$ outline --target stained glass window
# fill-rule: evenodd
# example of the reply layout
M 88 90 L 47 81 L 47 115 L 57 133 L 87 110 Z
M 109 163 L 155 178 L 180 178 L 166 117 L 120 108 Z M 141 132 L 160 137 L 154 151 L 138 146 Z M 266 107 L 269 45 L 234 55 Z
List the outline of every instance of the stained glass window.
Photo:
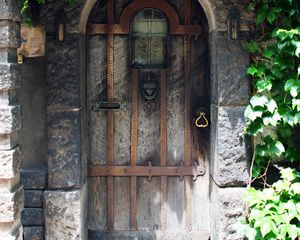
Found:
M 132 21 L 131 26 L 131 62 L 133 67 L 138 68 L 166 68 L 166 52 L 168 25 L 165 17 L 160 11 L 153 9 L 143 9 L 136 14 Z

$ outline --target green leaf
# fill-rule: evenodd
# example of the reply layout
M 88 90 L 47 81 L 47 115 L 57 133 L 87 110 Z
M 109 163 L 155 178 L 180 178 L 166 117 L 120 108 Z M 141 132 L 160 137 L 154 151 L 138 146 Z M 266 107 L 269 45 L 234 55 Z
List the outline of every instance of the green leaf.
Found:
M 267 107 L 269 112 L 273 113 L 277 107 L 277 103 L 272 99 L 268 101 L 270 102 L 267 103 Z
M 290 182 L 294 180 L 296 177 L 296 175 L 295 175 L 293 170 L 290 168 L 285 168 L 280 171 L 280 172 L 283 179 Z
M 262 226 L 261 227 L 261 233 L 264 238 L 268 233 L 269 233 L 275 229 L 276 227 L 274 223 L 274 222 L 269 219 L 263 218 L 266 220 Z
M 300 183 L 299 182 L 297 183 L 293 183 L 290 188 L 291 188 L 291 190 L 295 193 L 293 194 L 298 194 L 299 196 L 300 192 Z
M 297 109 L 297 111 L 300 111 L 300 99 L 293 99 L 292 102 L 292 107 L 294 110 Z
M 255 85 L 257 89 L 258 92 L 260 93 L 267 90 L 268 91 L 270 91 L 272 88 L 272 82 L 269 80 L 261 80 L 257 81 Z
M 268 58 L 271 58 L 273 56 L 274 52 L 273 50 L 266 48 L 268 49 L 264 50 L 263 55 Z
M 299 93 L 299 89 L 298 86 L 292 86 L 290 90 L 290 93 L 292 97 L 297 97 L 298 93 Z
M 266 18 L 268 13 L 267 8 L 269 7 L 265 4 L 266 5 L 262 5 L 264 6 L 258 10 L 257 14 L 256 23 L 258 24 L 262 23 Z
M 268 98 L 267 97 L 263 95 L 263 96 L 254 95 L 250 100 L 251 105 L 254 107 L 261 106 L 261 107 L 265 106 L 268 102 Z
M 298 229 L 295 225 L 291 224 L 290 224 L 287 230 L 288 234 L 291 239 L 296 239 L 298 235 L 299 230 Z
M 274 154 L 279 157 L 280 155 L 281 157 L 281 154 L 285 152 L 285 149 L 282 143 L 278 141 L 276 141 L 275 144 L 270 146 L 270 150 L 272 154 Z
M 256 52 L 259 48 L 258 44 L 254 41 L 249 41 L 251 42 L 246 43 L 246 48 L 248 51 L 248 52 L 252 53 Z
M 252 121 L 253 121 L 257 118 L 261 118 L 263 113 L 262 111 L 257 111 L 252 108 L 252 106 L 248 105 L 246 109 L 244 114 L 245 118 L 250 119 Z
M 246 128 L 247 133 L 250 135 L 255 136 L 259 133 L 263 132 L 263 126 L 262 122 L 258 121 L 253 121 L 255 122 L 251 122 Z
M 276 16 L 274 12 L 275 11 L 272 11 L 268 13 L 267 18 L 267 19 L 269 23 L 273 23 L 275 21 L 276 17 Z
M 252 65 L 252 66 L 248 68 L 247 73 L 252 76 L 254 76 L 258 71 L 256 67 Z

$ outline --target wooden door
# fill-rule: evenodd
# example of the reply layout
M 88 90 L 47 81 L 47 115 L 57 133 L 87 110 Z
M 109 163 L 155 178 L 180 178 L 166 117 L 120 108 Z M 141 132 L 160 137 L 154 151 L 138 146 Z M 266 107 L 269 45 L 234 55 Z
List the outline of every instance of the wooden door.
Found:
M 89 185 L 89 215 L 88 219 L 89 239 L 177 239 L 208 239 L 210 231 L 209 176 L 209 126 L 205 127 L 207 118 L 209 122 L 209 94 L 206 31 L 206 23 L 202 9 L 196 1 L 184 0 L 163 1 L 159 0 L 109 0 L 105 2 L 98 1 L 90 17 L 88 49 L 88 93 L 89 139 L 90 151 L 88 177 Z M 158 25 L 157 20 L 165 18 L 167 26 L 166 34 L 149 35 L 140 37 L 139 33 L 132 31 L 135 19 L 141 12 L 141 16 L 150 15 L 154 18 L 152 25 Z M 199 129 L 195 123 L 201 112 L 206 113 L 198 120 Z M 140 25 L 146 23 L 142 18 Z M 148 51 L 145 55 L 145 43 Z M 162 29 L 160 25 L 154 29 Z M 142 51 L 138 50 L 143 45 Z

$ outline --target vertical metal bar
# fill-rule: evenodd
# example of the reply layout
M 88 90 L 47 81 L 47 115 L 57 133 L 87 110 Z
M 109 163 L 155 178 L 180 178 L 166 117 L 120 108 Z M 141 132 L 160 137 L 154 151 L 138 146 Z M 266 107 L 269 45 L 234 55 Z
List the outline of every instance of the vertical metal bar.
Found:
M 137 69 L 133 69 L 132 72 L 132 87 L 131 94 L 132 96 L 131 107 L 131 157 L 130 162 L 131 166 L 135 166 L 137 162 L 137 157 L 138 135 L 138 80 L 139 76 L 138 71 Z M 132 176 L 131 179 L 131 186 L 130 217 L 130 227 L 131 231 L 133 231 L 137 230 L 137 177 Z
M 185 134 L 184 138 L 185 142 L 185 154 L 184 166 L 191 166 L 191 122 L 190 124 L 191 118 L 190 114 L 191 108 L 191 83 L 190 74 L 191 66 L 190 68 L 191 63 L 190 58 L 190 39 L 188 35 L 184 35 L 184 67 L 185 89 L 185 103 L 184 124 Z M 185 219 L 186 229 L 190 232 L 192 227 L 191 220 L 191 177 L 187 176 L 184 179 L 184 199 Z M 190 24 L 190 17 L 191 13 L 190 0 L 184 0 L 184 17 L 185 25 Z
M 166 100 L 167 92 L 167 71 L 165 70 L 161 70 L 160 73 L 160 90 L 161 88 L 160 95 L 160 141 L 160 166 L 166 166 L 167 164 L 167 98 Z M 162 175 L 161 180 L 161 209 L 160 218 L 161 226 L 161 230 L 166 230 L 167 226 L 166 219 L 166 214 L 167 216 L 166 209 L 167 185 L 167 177 Z
M 114 84 L 113 67 L 114 69 L 113 62 L 113 45 L 114 43 L 113 38 L 113 34 L 108 34 L 107 37 L 107 101 L 114 101 Z M 107 154 L 107 165 L 112 166 L 113 162 L 114 155 L 113 157 L 114 147 L 114 118 L 113 111 L 108 111 L 107 130 L 108 131 L 107 136 L 108 145 Z M 107 177 L 108 205 L 108 231 L 114 230 L 114 188 L 113 177 Z M 107 23 L 113 23 L 113 0 L 108 0 L 107 7 Z

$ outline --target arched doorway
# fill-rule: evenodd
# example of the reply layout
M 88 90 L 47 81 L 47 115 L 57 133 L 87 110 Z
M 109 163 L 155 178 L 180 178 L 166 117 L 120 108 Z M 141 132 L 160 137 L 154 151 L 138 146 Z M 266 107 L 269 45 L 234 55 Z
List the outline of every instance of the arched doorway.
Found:
M 205 118 L 209 119 L 210 94 L 209 79 L 208 47 L 207 43 L 208 27 L 203 10 L 198 2 L 193 0 L 171 1 L 147 0 L 141 1 L 110 0 L 96 2 L 90 17 L 88 27 L 88 48 L 87 93 L 89 145 L 90 151 L 88 167 L 89 195 L 89 239 L 208 239 L 210 231 L 209 176 L 209 128 L 197 128 L 194 124 L 202 111 L 205 115 L 197 122 L 204 127 L 206 123 Z

